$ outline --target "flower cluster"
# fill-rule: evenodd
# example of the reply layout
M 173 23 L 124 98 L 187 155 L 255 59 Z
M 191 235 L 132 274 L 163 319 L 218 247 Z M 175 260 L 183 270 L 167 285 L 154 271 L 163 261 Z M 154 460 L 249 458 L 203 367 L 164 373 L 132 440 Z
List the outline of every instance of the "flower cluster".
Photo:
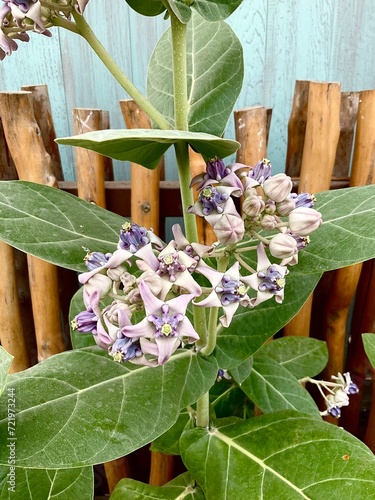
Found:
M 18 46 L 15 40 L 27 42 L 29 39 L 28 31 L 33 31 L 47 36 L 51 36 L 51 32 L 47 29 L 55 24 L 54 18 L 61 17 L 69 19 L 73 8 L 82 15 L 89 0 L 51 0 L 47 1 L 39 0 L 0 0 L 4 3 L 0 9 L 0 60 L 4 59 L 6 55 L 11 55 L 13 51 L 17 50 Z
M 349 396 L 358 393 L 358 387 L 351 379 L 349 372 L 342 374 L 340 373 L 336 376 L 332 376 L 332 382 L 324 381 L 319 381 L 309 378 L 303 379 L 304 382 L 310 382 L 317 386 L 324 400 L 326 406 L 326 410 L 322 411 L 320 415 L 325 416 L 330 415 L 337 418 L 341 417 L 341 407 L 349 405 Z
M 198 185 L 198 201 L 187 210 L 203 217 L 211 224 L 218 239 L 216 244 L 207 246 L 187 240 L 178 224 L 172 227 L 174 239 L 165 244 L 152 232 L 131 222 L 125 222 L 120 229 L 117 248 L 113 253 L 89 252 L 84 260 L 89 270 L 78 277 L 83 287 L 83 298 L 86 309 L 76 316 L 71 326 L 80 332 L 93 334 L 97 344 L 108 351 L 115 360 L 154 366 L 165 363 L 178 347 L 196 342 L 201 339 L 187 315 L 188 305 L 222 311 L 219 321 L 223 327 L 229 327 L 238 308 L 252 308 L 272 298 L 279 303 L 283 302 L 285 285 L 288 272 L 287 264 L 297 263 L 297 252 L 306 246 L 308 235 L 321 224 L 321 215 L 312 208 L 314 198 L 308 194 L 296 195 L 291 192 L 291 179 L 283 174 L 271 175 L 270 161 L 263 159 L 252 169 L 241 164 L 227 166 L 217 158 L 207 163 L 206 172 L 192 179 L 191 186 Z M 256 270 L 250 265 L 246 255 L 256 249 L 257 257 Z M 279 258 L 282 262 L 271 262 L 267 254 L 267 248 L 272 257 Z M 241 197 L 243 198 L 242 213 L 237 208 Z M 209 286 L 201 286 L 205 279 Z M 218 327 L 210 324 L 209 329 Z M 216 260 L 217 266 L 211 264 Z

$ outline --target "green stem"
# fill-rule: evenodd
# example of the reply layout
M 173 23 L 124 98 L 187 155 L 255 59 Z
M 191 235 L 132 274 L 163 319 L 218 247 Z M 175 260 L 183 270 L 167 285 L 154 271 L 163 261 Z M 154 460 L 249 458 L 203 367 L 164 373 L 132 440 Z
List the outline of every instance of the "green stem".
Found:
M 207 391 L 199 400 L 198 398 L 196 409 L 196 425 L 199 427 L 203 427 L 208 428 L 209 426 L 209 394 Z
M 116 63 L 104 48 L 86 21 L 83 16 L 74 11 L 72 13 L 79 33 L 88 43 L 117 81 L 131 97 L 148 115 L 155 123 L 159 128 L 167 130 L 172 128 L 170 124 L 159 112 L 132 83 L 124 74 Z
M 187 71 L 186 48 L 186 34 L 187 26 L 179 21 L 172 11 L 171 13 L 171 27 L 173 52 L 173 74 L 174 96 L 175 129 L 180 130 L 188 130 L 188 107 L 187 84 Z

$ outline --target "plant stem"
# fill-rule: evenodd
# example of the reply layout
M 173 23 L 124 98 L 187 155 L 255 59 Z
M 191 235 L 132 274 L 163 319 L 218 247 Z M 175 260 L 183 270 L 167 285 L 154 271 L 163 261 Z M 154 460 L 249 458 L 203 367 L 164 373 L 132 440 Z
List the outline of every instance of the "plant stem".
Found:
M 86 21 L 83 16 L 74 11 L 72 13 L 79 33 L 88 43 L 117 81 L 132 98 L 148 115 L 155 123 L 159 127 L 162 129 L 167 130 L 172 128 L 169 122 L 164 117 L 146 98 L 133 84 L 124 74 L 116 63 L 104 48 L 89 25 Z
M 186 49 L 186 25 L 180 22 L 173 12 L 171 12 L 171 26 L 173 53 L 173 74 L 174 96 L 175 129 L 180 130 L 188 130 L 188 109 L 187 86 L 187 72 Z
M 196 414 L 196 425 L 199 427 L 205 427 L 205 428 L 209 427 L 209 393 L 207 392 L 197 401 Z

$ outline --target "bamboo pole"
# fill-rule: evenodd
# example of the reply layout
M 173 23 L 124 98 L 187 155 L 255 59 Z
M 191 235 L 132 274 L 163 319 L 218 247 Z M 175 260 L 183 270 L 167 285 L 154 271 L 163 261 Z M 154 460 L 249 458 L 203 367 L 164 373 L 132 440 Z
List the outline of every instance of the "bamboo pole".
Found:
M 59 182 L 64 178 L 58 146 L 55 140 L 56 136 L 48 90 L 47 85 L 29 85 L 20 87 L 22 90 L 32 92 L 32 101 L 34 116 L 39 128 L 44 146 L 51 159 L 50 170 Z
M 14 358 L 10 368 L 10 373 L 13 373 L 24 370 L 30 366 L 29 351 L 23 326 L 21 310 L 18 293 L 17 282 L 17 277 L 14 252 L 13 247 L 0 240 L 0 261 L 2 264 L 0 267 L 0 340 L 1 344 Z M 8 149 L 3 131 L 2 123 L 0 118 L 0 180 L 10 180 L 17 179 L 17 174 Z
M 271 111 L 262 106 L 256 106 L 238 110 L 234 112 L 235 130 L 236 139 L 241 145 L 237 152 L 236 162 L 251 166 L 254 166 L 258 161 L 267 156 L 267 141 L 269 133 Z
M 329 83 L 309 82 L 306 129 L 300 175 L 299 192 L 317 193 L 329 189 L 333 170 L 340 131 L 340 83 Z M 284 328 L 284 335 L 309 336 L 312 301 L 312 294 L 299 312 Z
M 75 148 L 75 156 L 77 187 L 78 195 L 80 198 L 104 208 L 106 207 L 105 186 L 105 179 L 113 175 L 112 166 L 103 155 L 81 148 Z M 80 108 L 73 108 L 73 128 L 75 134 L 80 134 L 109 127 L 109 112 L 98 109 Z M 122 457 L 103 464 L 110 494 L 113 491 L 119 481 L 125 477 L 129 477 L 129 472 L 126 457 Z
M 95 152 L 82 148 L 76 147 L 74 151 L 75 155 L 76 173 L 78 196 L 86 201 L 94 203 L 101 207 L 106 207 L 105 192 L 105 157 Z M 76 108 L 73 111 L 73 130 L 75 134 L 81 134 L 102 129 L 102 110 L 98 109 Z
M 152 228 L 155 233 L 159 235 L 159 192 L 160 172 L 163 167 L 163 159 L 155 170 L 150 170 L 131 162 L 131 219 L 138 224 L 147 228 Z M 127 129 L 151 129 L 151 121 L 147 114 L 132 100 L 120 100 L 120 106 Z
M 0 107 L 6 140 L 20 179 L 57 187 L 57 180 L 54 174 L 51 157 L 45 149 L 38 124 L 35 118 L 31 92 L 0 92 Z M 60 310 L 58 296 L 58 289 L 57 268 L 53 265 L 28 254 L 28 262 L 30 287 L 39 361 L 64 350 L 64 335 L 60 318 Z

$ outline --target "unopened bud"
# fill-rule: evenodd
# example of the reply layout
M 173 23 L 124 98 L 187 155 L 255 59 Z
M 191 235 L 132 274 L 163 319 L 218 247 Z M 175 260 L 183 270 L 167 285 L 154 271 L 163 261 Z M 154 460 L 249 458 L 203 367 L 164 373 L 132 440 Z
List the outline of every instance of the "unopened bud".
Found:
M 300 207 L 292 211 L 289 215 L 289 226 L 291 231 L 301 236 L 308 236 L 319 227 L 322 223 L 322 218 L 321 213 L 311 208 Z
M 278 215 L 283 216 L 288 216 L 291 211 L 295 209 L 295 204 L 293 200 L 289 198 L 287 198 L 281 202 L 276 204 L 276 207 Z
M 292 256 L 298 252 L 297 243 L 295 239 L 287 234 L 283 233 L 279 233 L 274 236 L 271 240 L 269 245 L 269 249 L 272 256 L 280 259 L 284 259 Z
M 242 205 L 242 209 L 245 214 L 251 217 L 256 217 L 263 211 L 265 207 L 265 203 L 262 198 L 261 196 L 255 195 L 251 195 L 246 197 Z
M 291 192 L 292 188 L 292 182 L 290 177 L 283 173 L 279 173 L 271 177 L 264 182 L 263 187 L 265 194 L 272 200 L 276 202 L 281 202 L 286 199 Z
M 223 214 L 212 227 L 220 243 L 225 244 L 235 244 L 243 239 L 245 229 L 243 220 L 239 215 L 229 214 Z
M 261 227 L 265 230 L 270 231 L 274 229 L 275 229 L 276 225 L 280 222 L 275 216 L 271 215 L 266 215 L 262 218 L 261 223 Z

